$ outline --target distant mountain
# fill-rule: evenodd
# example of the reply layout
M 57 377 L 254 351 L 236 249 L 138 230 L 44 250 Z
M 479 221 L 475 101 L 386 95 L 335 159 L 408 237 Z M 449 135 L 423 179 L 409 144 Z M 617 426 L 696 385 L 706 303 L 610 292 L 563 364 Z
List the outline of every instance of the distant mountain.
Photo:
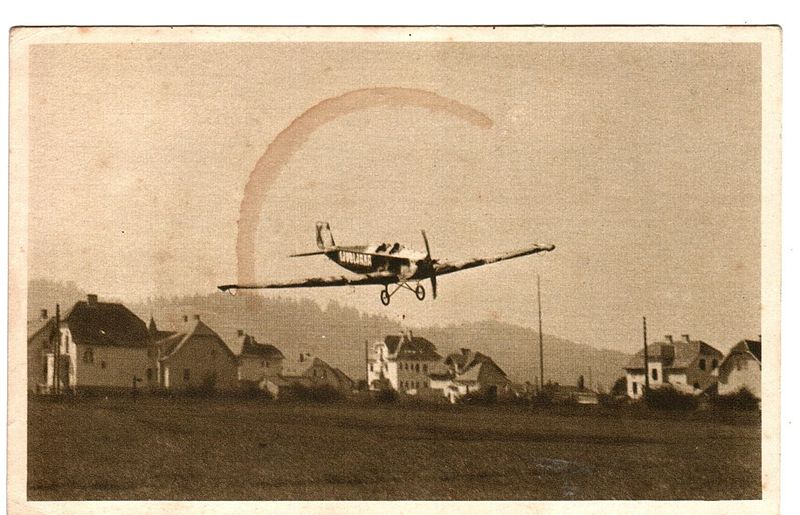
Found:
M 160 297 L 137 303 L 127 302 L 128 307 L 147 322 L 152 314 L 160 329 L 179 329 L 184 315 L 191 317 L 196 314 L 234 348 L 236 331 L 240 328 L 262 342 L 274 344 L 288 357 L 304 352 L 309 352 L 340 368 L 356 380 L 363 378 L 366 345 L 401 330 L 399 323 L 385 316 L 364 314 L 355 309 L 332 302 L 324 309 L 313 301 L 246 295 L 232 296 L 215 292 L 211 294 L 176 297 Z M 538 333 L 534 330 L 498 321 L 482 321 L 441 327 L 412 328 L 413 333 L 431 340 L 443 356 L 462 348 L 471 348 L 491 356 L 515 382 L 534 381 L 539 372 L 538 349 Z M 545 379 L 565 384 L 575 384 L 580 374 L 587 382 L 607 390 L 623 372 L 622 368 L 631 356 L 615 351 L 601 349 L 545 334 L 543 338 Z M 65 312 L 78 300 L 85 299 L 86 293 L 72 282 L 62 283 L 44 280 L 34 280 L 29 283 L 28 318 L 35 318 L 41 308 L 54 309 L 57 301 Z

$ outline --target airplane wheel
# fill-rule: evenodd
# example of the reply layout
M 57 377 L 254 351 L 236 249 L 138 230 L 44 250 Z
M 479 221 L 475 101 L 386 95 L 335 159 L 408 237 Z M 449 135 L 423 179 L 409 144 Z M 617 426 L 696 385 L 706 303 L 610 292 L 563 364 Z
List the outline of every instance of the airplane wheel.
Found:
M 415 294 L 418 299 L 418 300 L 422 301 L 425 297 L 425 292 L 426 294 L 424 287 L 420 284 L 418 284 L 415 290 Z
M 390 302 L 390 296 L 387 290 L 382 290 L 380 294 L 380 298 L 383 305 L 388 306 Z

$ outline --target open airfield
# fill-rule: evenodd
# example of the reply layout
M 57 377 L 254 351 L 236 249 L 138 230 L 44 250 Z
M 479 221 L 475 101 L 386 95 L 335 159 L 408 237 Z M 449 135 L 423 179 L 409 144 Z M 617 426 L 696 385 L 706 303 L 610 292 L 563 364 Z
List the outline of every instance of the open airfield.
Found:
M 758 499 L 761 494 L 761 434 L 759 412 L 654 412 L 634 407 L 573 406 L 545 407 L 499 405 L 487 406 L 360 402 L 322 404 L 258 400 L 176 399 L 144 396 L 135 401 L 127 397 L 61 400 L 30 398 L 28 414 L 28 496 L 30 500 L 136 499 L 174 500 L 477 499 Z

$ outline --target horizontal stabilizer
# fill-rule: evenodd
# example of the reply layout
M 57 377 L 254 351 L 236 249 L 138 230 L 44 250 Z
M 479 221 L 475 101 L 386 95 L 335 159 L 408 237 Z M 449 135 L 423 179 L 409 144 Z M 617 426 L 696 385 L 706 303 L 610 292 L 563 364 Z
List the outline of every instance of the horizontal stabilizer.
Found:
M 302 257 L 320 255 L 324 255 L 328 252 L 336 249 L 333 248 L 325 250 L 302 253 L 294 254 L 287 256 L 290 257 Z

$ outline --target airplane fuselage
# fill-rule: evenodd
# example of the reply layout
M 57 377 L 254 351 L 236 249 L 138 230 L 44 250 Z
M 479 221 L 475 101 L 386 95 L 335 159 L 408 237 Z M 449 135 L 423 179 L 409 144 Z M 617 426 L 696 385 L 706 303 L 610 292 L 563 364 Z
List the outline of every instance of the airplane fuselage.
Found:
M 425 254 L 411 249 L 407 249 L 397 244 L 381 244 L 349 247 L 338 247 L 325 251 L 326 257 L 340 266 L 354 273 L 365 274 L 376 272 L 391 272 L 404 279 L 415 279 L 419 269 L 418 262 L 425 258 Z

